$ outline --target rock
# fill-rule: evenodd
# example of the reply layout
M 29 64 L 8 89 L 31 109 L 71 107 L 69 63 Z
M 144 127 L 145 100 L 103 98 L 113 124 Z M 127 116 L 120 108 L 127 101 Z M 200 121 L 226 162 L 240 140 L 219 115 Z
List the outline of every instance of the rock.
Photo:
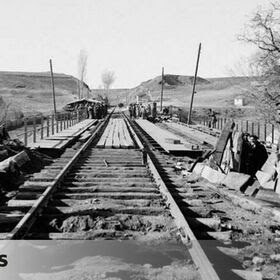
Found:
M 187 177 L 191 175 L 193 173 L 186 171 L 188 170 L 183 170 L 181 173 L 183 177 Z
M 271 256 L 270 254 L 270 258 L 273 262 L 274 261 L 280 262 L 280 254 L 272 254 Z
M 252 260 L 253 264 L 256 265 L 261 265 L 265 263 L 265 259 L 260 257 L 255 256 Z
M 244 263 L 242 265 L 244 269 L 245 267 L 245 269 L 250 267 L 252 265 L 252 261 L 250 260 L 246 260 L 242 262 Z
M 247 185 L 248 182 L 250 178 L 250 176 L 246 174 L 230 171 L 226 176 L 224 180 L 221 183 L 221 184 L 226 186 L 226 187 L 235 189 L 239 191 L 240 190 L 244 190 L 244 189 Z

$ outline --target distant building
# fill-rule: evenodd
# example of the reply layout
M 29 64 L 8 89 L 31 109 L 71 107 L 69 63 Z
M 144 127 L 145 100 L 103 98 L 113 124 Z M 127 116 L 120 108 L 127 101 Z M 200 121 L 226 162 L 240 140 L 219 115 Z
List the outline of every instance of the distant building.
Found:
M 244 106 L 244 98 L 242 97 L 236 97 L 234 100 L 234 105 L 236 106 L 240 106 L 240 107 Z

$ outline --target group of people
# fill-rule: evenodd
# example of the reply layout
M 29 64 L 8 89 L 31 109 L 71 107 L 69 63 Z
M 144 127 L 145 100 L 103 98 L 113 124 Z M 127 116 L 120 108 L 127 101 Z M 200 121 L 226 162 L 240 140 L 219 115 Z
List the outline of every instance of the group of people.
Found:
M 211 109 L 209 109 L 207 114 L 208 116 L 208 127 L 211 128 L 216 128 L 217 118 L 217 113 L 215 112 Z
M 106 104 L 100 103 L 88 103 L 84 106 L 86 107 L 87 118 L 92 119 L 100 119 L 104 118 L 107 114 L 108 106 Z
M 129 114 L 130 118 L 139 118 L 148 119 L 149 117 L 153 117 L 155 114 L 154 110 L 156 110 L 150 106 L 152 105 L 148 103 L 144 104 L 141 104 L 133 103 L 129 105 Z
M 108 106 L 103 102 L 85 102 L 83 103 L 77 103 L 73 106 L 72 104 L 72 108 L 68 108 L 68 110 L 73 110 L 77 112 L 82 112 L 83 116 L 84 114 L 86 118 L 93 119 L 100 119 L 104 118 L 107 114 Z
M 243 138 L 243 145 L 242 158 L 243 158 L 240 171 L 249 175 L 254 176 L 258 170 L 260 170 L 266 161 L 268 157 L 268 154 L 263 144 L 261 144 L 257 136 L 248 134 L 249 133 L 244 133 Z

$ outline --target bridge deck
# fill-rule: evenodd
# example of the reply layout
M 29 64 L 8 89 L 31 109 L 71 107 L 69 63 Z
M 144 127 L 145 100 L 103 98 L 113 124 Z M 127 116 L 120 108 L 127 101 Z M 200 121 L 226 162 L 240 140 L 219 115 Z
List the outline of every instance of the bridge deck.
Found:
M 213 136 L 206 133 L 198 130 L 194 125 L 185 125 L 177 123 L 165 123 L 170 127 L 171 127 L 176 130 L 177 130 L 182 133 L 185 133 L 189 135 L 198 141 L 202 144 L 206 142 L 207 143 L 213 145 L 211 146 L 215 146 L 217 141 L 218 137 Z
M 188 142 L 174 134 L 157 126 L 150 122 L 146 120 L 144 120 L 138 119 L 140 120 L 136 120 L 136 121 L 140 127 L 156 141 L 165 151 L 169 153 L 176 152 L 198 152 L 200 148 Z
M 134 144 L 132 139 L 129 133 L 128 128 L 123 118 L 114 118 L 109 120 L 109 122 L 102 136 L 97 144 L 98 149 L 99 148 L 133 148 Z
M 84 130 L 97 122 L 97 120 L 93 119 L 86 119 L 76 124 L 71 127 L 48 137 L 43 139 L 41 139 L 34 143 L 28 143 L 28 147 L 31 148 L 52 149 L 62 149 L 66 147 L 72 140 L 80 135 Z

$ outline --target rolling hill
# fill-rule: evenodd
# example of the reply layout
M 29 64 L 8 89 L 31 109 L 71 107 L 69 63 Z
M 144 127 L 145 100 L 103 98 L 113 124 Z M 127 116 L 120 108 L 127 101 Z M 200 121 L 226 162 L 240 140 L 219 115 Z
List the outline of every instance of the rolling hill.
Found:
M 246 106 L 253 106 L 250 101 L 245 95 L 246 90 L 249 88 L 253 78 L 243 77 L 210 78 L 206 79 L 197 76 L 196 93 L 194 99 L 194 106 L 201 107 L 221 107 L 228 106 L 226 107 L 234 106 L 234 99 L 237 97 L 244 97 Z M 163 100 L 164 105 L 184 106 L 190 103 L 193 80 L 193 76 L 187 76 L 171 75 L 169 74 L 165 76 Z M 161 75 L 153 79 L 143 82 L 138 86 L 128 91 L 128 101 L 133 102 L 137 97 L 158 101 L 160 100 L 161 86 Z
M 35 73 L 21 72 L 0 72 L 0 95 L 4 100 L 25 113 L 36 112 L 48 112 L 52 110 L 53 106 L 51 81 L 49 72 L 39 72 Z M 245 89 L 248 89 L 253 78 L 243 77 L 209 78 L 198 77 L 195 97 L 194 102 L 194 107 L 218 107 L 220 108 L 233 106 L 234 97 L 244 96 Z M 161 89 L 161 76 L 143 82 L 135 88 L 129 89 L 112 89 L 107 92 L 101 89 L 91 89 L 91 97 L 95 97 L 99 94 L 103 95 L 107 94 L 111 104 L 125 103 L 135 102 L 137 97 L 144 98 L 156 101 L 159 101 Z M 190 101 L 193 81 L 193 76 L 184 76 L 180 75 L 166 74 L 165 77 L 163 105 L 188 106 Z M 56 73 L 54 76 L 56 95 L 57 108 L 61 109 L 65 104 L 74 100 L 77 98 L 77 79 L 69 75 Z M 251 107 L 252 103 L 245 97 L 246 106 Z M 85 85 L 86 92 L 89 89 L 85 83 Z
M 0 72 L 0 95 L 5 101 L 7 103 L 11 104 L 12 107 L 17 108 L 23 112 L 48 112 L 53 109 L 52 90 L 51 81 L 49 72 L 34 73 L 30 72 Z M 67 103 L 73 101 L 77 95 L 78 83 L 75 77 L 68 75 L 55 73 L 54 78 L 56 97 L 57 108 L 60 109 Z M 89 88 L 85 85 L 85 90 Z

